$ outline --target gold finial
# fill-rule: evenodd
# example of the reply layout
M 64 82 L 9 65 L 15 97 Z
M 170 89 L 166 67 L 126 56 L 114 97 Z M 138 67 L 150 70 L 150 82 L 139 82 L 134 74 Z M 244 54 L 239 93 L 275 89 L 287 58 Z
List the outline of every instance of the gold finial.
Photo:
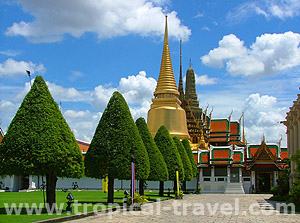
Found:
M 174 97 L 178 97 L 179 93 L 177 89 L 177 88 L 173 72 L 172 64 L 170 54 L 168 36 L 167 17 L 166 15 L 165 28 L 164 42 L 163 53 L 161 63 L 160 72 L 159 77 L 154 95 L 156 97 L 160 97 L 157 95 L 162 94 L 170 94 L 174 96 Z

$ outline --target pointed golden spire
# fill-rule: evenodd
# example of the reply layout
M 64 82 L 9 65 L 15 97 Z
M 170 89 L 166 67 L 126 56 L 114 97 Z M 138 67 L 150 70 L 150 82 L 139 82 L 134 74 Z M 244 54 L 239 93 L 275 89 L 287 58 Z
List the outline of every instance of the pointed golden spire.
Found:
M 155 97 L 159 97 L 160 94 L 170 94 L 175 96 L 173 97 L 178 97 L 179 95 L 176 84 L 173 72 L 172 64 L 170 54 L 168 37 L 167 16 L 166 17 L 165 26 L 165 30 L 164 43 L 163 52 L 159 77 L 154 95 Z

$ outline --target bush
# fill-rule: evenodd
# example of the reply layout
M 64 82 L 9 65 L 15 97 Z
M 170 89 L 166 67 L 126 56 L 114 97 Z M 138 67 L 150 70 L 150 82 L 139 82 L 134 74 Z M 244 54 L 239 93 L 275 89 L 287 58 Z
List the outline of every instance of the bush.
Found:
M 272 187 L 270 191 L 271 194 L 273 194 L 273 196 L 279 196 L 279 192 L 280 188 L 279 190 L 279 185 L 275 185 L 277 186 Z
M 145 195 L 141 195 L 137 193 L 135 193 L 133 201 L 134 203 L 138 203 L 142 204 L 146 202 L 148 202 L 148 200 L 146 196 Z M 129 194 L 127 197 L 127 204 L 130 205 L 131 205 L 132 198 Z
M 298 181 L 297 179 L 291 188 L 291 190 L 289 194 L 290 196 L 291 201 L 295 204 L 299 205 L 300 203 L 300 181 L 298 178 Z

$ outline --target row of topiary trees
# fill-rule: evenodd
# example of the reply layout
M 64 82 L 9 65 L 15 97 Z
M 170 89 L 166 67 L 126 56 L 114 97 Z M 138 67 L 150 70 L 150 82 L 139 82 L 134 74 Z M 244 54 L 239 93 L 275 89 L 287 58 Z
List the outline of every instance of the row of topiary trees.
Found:
M 178 169 L 181 181 L 188 181 L 195 177 L 197 172 L 197 167 L 187 139 L 180 141 L 176 136 L 172 139 L 166 127 L 160 127 L 153 141 L 144 118 L 139 118 L 134 122 L 125 99 L 120 93 L 114 92 L 99 122 L 83 163 L 82 155 L 74 136 L 62 115 L 57 104 L 52 97 L 44 80 L 41 76 L 37 76 L 31 89 L 24 99 L 10 125 L 0 145 L 0 175 L 38 175 L 45 176 L 47 186 L 46 193 L 48 207 L 52 207 L 56 202 L 55 190 L 58 177 L 80 178 L 85 170 L 86 177 L 103 178 L 108 176 L 108 202 L 113 203 L 114 179 L 122 179 L 129 180 L 131 176 L 131 160 L 135 163 L 136 173 L 136 179 L 140 180 L 140 193 L 143 193 L 143 185 L 145 180 L 154 181 L 160 181 L 160 194 L 163 195 L 163 181 L 176 180 L 176 171 Z
M 103 178 L 108 176 L 108 202 L 113 203 L 114 179 L 127 180 L 131 179 L 131 161 L 135 162 L 135 173 L 136 179 L 140 181 L 139 188 L 140 194 L 143 194 L 143 186 L 145 180 L 154 181 L 160 181 L 160 195 L 163 195 L 163 182 L 169 180 L 176 182 L 176 172 L 178 169 L 180 181 L 191 181 L 196 175 L 197 167 L 187 140 L 184 147 L 180 140 L 176 137 L 172 139 L 166 127 L 161 126 L 153 139 L 143 118 L 137 119 L 135 124 L 126 102 L 122 95 L 118 92 L 114 92 L 100 120 L 84 160 L 86 171 L 85 169 L 86 176 L 97 178 Z M 186 154 L 190 152 L 190 157 Z

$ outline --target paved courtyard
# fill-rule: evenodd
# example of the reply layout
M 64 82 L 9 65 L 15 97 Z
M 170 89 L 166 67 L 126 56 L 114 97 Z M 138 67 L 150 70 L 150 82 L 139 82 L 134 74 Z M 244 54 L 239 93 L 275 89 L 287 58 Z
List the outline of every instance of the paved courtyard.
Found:
M 279 223 L 288 222 L 300 222 L 300 214 L 284 214 L 284 209 L 280 208 L 275 202 L 268 202 L 267 200 L 272 195 L 228 194 L 202 194 L 200 195 L 185 195 L 183 200 L 170 200 L 152 203 L 144 205 L 142 211 L 125 211 L 120 209 L 114 212 L 105 213 L 72 221 L 70 221 L 75 223 L 84 222 L 128 222 L 132 223 L 139 222 L 193 222 L 203 222 L 207 223 L 218 222 L 228 223 L 239 222 L 256 222 L 254 223 L 265 222 Z

